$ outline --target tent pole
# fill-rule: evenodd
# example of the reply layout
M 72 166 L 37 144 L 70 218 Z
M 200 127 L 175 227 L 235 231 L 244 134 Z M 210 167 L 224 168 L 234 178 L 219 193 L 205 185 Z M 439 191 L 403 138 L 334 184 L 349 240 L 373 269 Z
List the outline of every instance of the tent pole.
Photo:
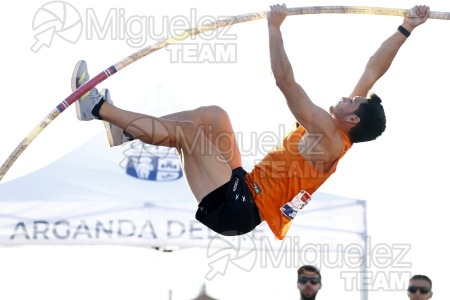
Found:
M 367 267 L 368 245 L 368 240 L 367 219 L 367 210 L 366 201 L 361 201 L 361 205 L 363 206 L 363 214 L 364 230 L 362 234 L 362 237 L 364 241 L 364 248 L 362 256 L 362 261 L 360 273 L 360 284 L 361 296 L 361 300 L 368 300 L 368 286 L 366 283 L 368 270 Z

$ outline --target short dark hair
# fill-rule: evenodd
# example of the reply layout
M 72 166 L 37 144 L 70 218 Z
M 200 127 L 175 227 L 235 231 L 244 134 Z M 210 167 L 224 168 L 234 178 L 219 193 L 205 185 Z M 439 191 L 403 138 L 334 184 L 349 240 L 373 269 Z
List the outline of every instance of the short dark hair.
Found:
M 349 136 L 350 140 L 354 143 L 363 142 L 374 140 L 384 132 L 386 127 L 386 118 L 383 106 L 381 104 L 381 99 L 374 93 L 373 93 L 367 98 L 368 102 L 360 104 L 360 105 L 356 111 L 353 113 L 358 116 L 360 120 L 355 126 L 351 128 L 349 132 Z
M 303 265 L 297 270 L 297 274 L 300 275 L 301 275 L 306 271 L 317 273 L 318 276 L 320 281 L 321 281 L 321 275 L 320 270 L 316 267 L 312 265 Z
M 411 277 L 409 281 L 418 280 L 422 280 L 427 281 L 430 285 L 430 291 L 432 288 L 432 283 L 431 279 L 427 276 L 426 275 L 422 275 L 418 274 L 420 275 L 415 275 Z

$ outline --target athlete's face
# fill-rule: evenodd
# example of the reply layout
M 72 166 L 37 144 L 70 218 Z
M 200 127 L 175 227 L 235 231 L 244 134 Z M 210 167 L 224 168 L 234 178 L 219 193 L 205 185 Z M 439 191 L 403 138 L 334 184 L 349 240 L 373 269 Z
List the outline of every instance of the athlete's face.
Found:
M 306 300 L 314 300 L 319 290 L 321 289 L 322 285 L 319 278 L 318 274 L 314 272 L 305 270 L 299 275 L 298 280 L 297 286 L 299 290 L 301 297 L 301 299 Z
M 368 100 L 363 97 L 357 96 L 353 98 L 353 99 L 345 97 L 341 98 L 341 100 L 334 105 L 329 108 L 329 111 L 331 115 L 338 119 L 342 119 L 346 117 L 351 114 L 358 109 L 361 103 L 367 103 Z

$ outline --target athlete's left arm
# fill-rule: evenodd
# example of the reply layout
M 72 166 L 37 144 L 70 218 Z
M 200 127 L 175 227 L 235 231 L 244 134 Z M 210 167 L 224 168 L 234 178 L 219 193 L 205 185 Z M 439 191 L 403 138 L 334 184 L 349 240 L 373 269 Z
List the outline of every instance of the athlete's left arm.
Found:
M 403 45 L 407 38 L 407 37 L 396 29 L 396 32 L 383 42 L 381 46 L 377 50 L 370 58 L 363 73 L 354 89 L 350 95 L 351 98 L 358 96 L 366 97 L 370 90 L 379 78 L 381 78 L 389 68 L 402 45 Z M 410 33 L 418 26 L 424 23 L 430 15 L 430 10 L 428 6 L 423 5 L 419 6 L 416 6 L 411 9 L 414 11 L 415 17 L 409 14 L 405 16 L 402 25 Z

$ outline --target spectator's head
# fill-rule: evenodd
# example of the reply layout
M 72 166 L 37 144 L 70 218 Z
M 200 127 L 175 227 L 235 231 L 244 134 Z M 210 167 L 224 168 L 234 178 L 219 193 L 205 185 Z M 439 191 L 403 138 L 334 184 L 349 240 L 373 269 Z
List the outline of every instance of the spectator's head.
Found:
M 415 275 L 409 280 L 408 291 L 407 293 L 410 300 L 426 300 L 432 298 L 433 293 L 432 290 L 432 282 L 429 277 L 428 277 L 424 275 Z
M 297 286 L 299 290 L 302 300 L 314 300 L 318 292 L 322 287 L 320 270 L 316 267 L 311 265 L 304 265 L 298 269 L 297 274 L 298 272 L 298 277 Z

